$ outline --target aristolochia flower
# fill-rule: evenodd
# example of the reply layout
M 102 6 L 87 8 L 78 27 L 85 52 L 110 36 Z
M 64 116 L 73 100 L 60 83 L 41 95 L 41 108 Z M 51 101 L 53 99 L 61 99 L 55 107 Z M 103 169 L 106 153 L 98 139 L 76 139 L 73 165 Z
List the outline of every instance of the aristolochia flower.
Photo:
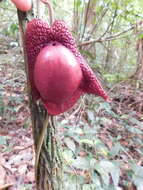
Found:
M 66 111 L 67 110 L 72 107 L 82 94 L 86 93 L 90 93 L 95 95 L 100 96 L 106 100 L 108 100 L 108 97 L 106 93 L 103 89 L 94 73 L 85 61 L 84 59 L 78 51 L 75 41 L 68 29 L 66 25 L 63 21 L 55 21 L 51 27 L 45 22 L 39 19 L 34 19 L 28 23 L 25 35 L 25 42 L 27 53 L 28 61 L 29 79 L 31 86 L 31 91 L 32 95 L 35 100 L 41 99 L 49 114 L 56 115 Z

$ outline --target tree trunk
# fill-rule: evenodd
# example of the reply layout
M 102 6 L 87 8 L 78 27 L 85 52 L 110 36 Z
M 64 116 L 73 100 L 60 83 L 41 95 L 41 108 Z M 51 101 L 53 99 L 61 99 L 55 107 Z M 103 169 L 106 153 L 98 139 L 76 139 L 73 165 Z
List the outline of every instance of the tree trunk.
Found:
M 138 41 L 137 48 L 138 53 L 137 64 L 137 68 L 135 74 L 135 78 L 140 84 L 140 80 L 141 82 L 143 78 L 143 39 L 139 39 Z
M 28 79 L 28 72 L 26 51 L 24 43 L 24 35 L 28 16 L 30 19 L 34 16 L 32 11 L 25 13 L 18 10 L 17 12 L 18 16 L 20 33 L 21 35 L 23 47 L 24 57 L 28 88 L 28 91 L 30 106 L 32 123 L 33 135 L 35 151 L 36 158 L 35 165 L 35 172 L 36 184 L 37 190 L 50 190 L 61 189 L 62 184 L 60 180 L 61 169 L 62 167 L 59 154 L 58 152 L 57 143 L 55 136 L 56 130 L 53 117 L 48 115 L 47 112 L 41 104 L 34 101 L 31 95 L 30 90 L 30 85 Z
M 93 1 L 89 1 L 89 8 L 86 4 L 86 10 L 87 14 L 84 16 L 87 17 L 87 26 L 90 27 L 91 27 L 95 24 L 96 20 L 95 21 L 96 17 L 95 11 L 96 3 L 98 2 L 91 0 Z

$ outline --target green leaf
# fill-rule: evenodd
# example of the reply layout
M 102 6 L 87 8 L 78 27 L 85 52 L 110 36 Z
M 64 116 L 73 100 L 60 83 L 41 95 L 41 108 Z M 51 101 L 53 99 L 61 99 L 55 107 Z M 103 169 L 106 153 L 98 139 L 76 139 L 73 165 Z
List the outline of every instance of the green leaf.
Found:
M 143 33 L 142 33 L 138 35 L 139 40 L 140 39 L 143 39 Z
M 143 180 L 143 166 L 140 166 L 135 164 L 131 164 L 132 170 L 134 171 L 135 175 L 141 177 Z
M 128 131 L 132 132 L 130 133 L 138 134 L 142 134 L 142 131 L 139 129 L 138 128 L 129 126 L 128 129 Z
M 99 176 L 99 174 L 98 176 L 96 172 L 92 172 L 92 178 L 93 182 L 96 186 L 96 187 L 98 190 L 101 189 L 102 183 L 101 185 L 101 180 Z
M 94 166 L 95 170 L 97 170 L 99 174 L 100 174 L 103 181 L 106 186 L 108 186 L 110 181 L 110 178 L 108 172 L 105 171 L 103 167 L 100 166 L 100 163 L 99 163 Z
M 111 147 L 110 154 L 113 156 L 120 154 L 119 153 L 122 149 L 122 147 L 120 143 L 118 142 L 116 143 L 115 144 L 112 148 Z
M 143 122 L 141 122 L 135 118 L 133 117 L 129 119 L 133 124 L 135 124 L 140 127 L 143 128 Z
M 142 178 L 135 176 L 133 177 L 133 181 L 137 188 L 137 190 L 143 190 L 143 178 Z
M 72 164 L 72 166 L 78 169 L 81 169 L 86 170 L 90 168 L 90 165 L 88 160 L 86 159 L 88 158 L 81 157 L 77 157 Z
M 64 139 L 64 142 L 70 150 L 72 150 L 75 154 L 75 151 L 76 147 L 74 142 L 71 138 L 67 137 Z
M 96 119 L 95 118 L 93 111 L 89 110 L 87 110 L 87 115 L 89 120 L 92 122 Z
M 70 150 L 64 150 L 62 153 L 62 155 L 66 162 L 65 164 L 71 164 L 73 160 L 73 152 Z
M 139 166 L 139 165 L 132 163 L 134 164 L 130 164 L 131 168 L 133 172 L 131 173 L 132 177 L 132 180 L 135 185 L 137 188 L 137 190 L 142 190 L 143 188 L 143 166 Z
M 4 136 L 0 136 L 0 145 L 6 145 L 7 144 L 6 139 L 8 139 Z
M 100 125 L 101 124 L 104 126 L 110 125 L 108 126 L 112 125 L 112 120 L 105 117 L 102 117 L 100 121 Z
M 94 145 L 93 140 L 87 139 L 82 139 L 81 138 L 80 143 L 84 143 L 90 145 Z
M 112 162 L 104 160 L 101 161 L 97 164 L 95 165 L 95 169 L 100 173 L 102 178 L 103 178 L 104 183 L 107 185 L 109 185 L 110 178 L 109 177 L 109 173 L 111 176 L 115 187 L 119 186 L 118 185 L 120 172 L 119 167 Z
M 97 187 L 96 184 L 84 184 L 82 190 L 96 190 L 98 188 L 98 190 L 104 190 L 102 187 Z

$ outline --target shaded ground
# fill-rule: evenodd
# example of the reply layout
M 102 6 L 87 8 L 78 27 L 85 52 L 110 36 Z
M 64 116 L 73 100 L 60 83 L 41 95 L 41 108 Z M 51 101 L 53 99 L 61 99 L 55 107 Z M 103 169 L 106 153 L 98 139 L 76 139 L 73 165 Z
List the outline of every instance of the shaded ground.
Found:
M 111 96 L 114 98 L 112 104 L 102 102 L 100 99 L 89 96 L 85 99 L 85 105 L 83 102 L 74 109 L 74 111 L 61 115 L 58 119 L 60 124 L 58 130 L 61 142 L 61 149 L 62 155 L 65 161 L 65 172 L 66 176 L 64 180 L 67 181 L 67 188 L 72 181 L 75 176 L 80 181 L 78 185 L 78 189 L 90 189 L 92 184 L 97 182 L 93 181 L 101 176 L 103 182 L 106 186 L 112 184 L 111 180 L 115 184 L 117 179 L 119 189 L 124 189 L 128 186 L 130 190 L 136 189 L 133 183 L 138 187 L 138 183 L 142 185 L 141 188 L 143 187 L 143 183 L 135 181 L 135 173 L 142 182 L 143 176 L 139 174 L 142 170 L 143 162 L 143 101 L 142 89 L 136 89 L 131 87 L 130 83 L 121 83 L 112 89 Z M 0 180 L 0 189 L 7 189 L 3 186 L 9 186 L 8 190 L 27 190 L 34 189 L 34 156 L 32 135 L 31 130 L 30 113 L 28 107 L 28 98 L 26 94 L 26 87 L 25 83 L 26 79 L 23 64 L 23 58 L 17 43 L 5 37 L 2 37 L 0 48 L 0 132 L 0 147 L 1 151 L 0 158 L 0 173 L 2 174 Z M 116 162 L 119 167 L 121 172 L 117 169 L 113 167 L 114 172 L 118 173 L 116 180 L 113 176 L 111 171 L 109 178 L 109 183 L 102 175 L 110 171 L 105 172 L 99 170 L 98 166 L 102 167 L 103 161 L 106 161 L 106 165 L 112 162 Z M 98 175 L 93 176 L 93 172 L 97 171 Z M 139 166 L 138 172 L 133 168 Z M 93 161 L 95 168 L 90 166 Z M 108 179 L 108 174 L 104 176 Z
M 30 120 L 30 113 L 28 107 L 28 98 L 26 95 L 25 81 L 26 81 L 23 65 L 23 59 L 20 50 L 17 43 L 3 36 L 3 40 L 1 48 L 0 59 L 0 105 L 0 147 L 1 151 L 0 158 L 0 172 L 2 175 L 0 179 L 0 190 L 4 185 L 8 186 L 12 184 L 11 190 L 17 189 L 33 189 L 32 185 L 34 182 L 34 170 L 33 166 L 34 164 L 33 143 L 31 131 L 30 126 L 31 125 Z

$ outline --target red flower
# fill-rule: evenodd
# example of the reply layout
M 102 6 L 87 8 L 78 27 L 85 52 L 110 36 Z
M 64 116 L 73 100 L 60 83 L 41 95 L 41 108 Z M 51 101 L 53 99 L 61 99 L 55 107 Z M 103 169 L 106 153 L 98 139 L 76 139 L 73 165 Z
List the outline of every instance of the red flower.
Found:
M 29 78 L 31 85 L 31 91 L 33 98 L 37 100 L 37 99 L 41 98 L 49 114 L 54 115 L 56 115 L 66 111 L 67 110 L 72 107 L 82 94 L 87 93 L 91 93 L 97 96 L 101 96 L 102 97 L 106 100 L 109 98 L 106 93 L 103 89 L 99 82 L 94 73 L 85 61 L 79 52 L 78 53 L 77 47 L 75 41 L 64 22 L 62 21 L 55 21 L 51 27 L 45 22 L 39 19 L 34 19 L 28 23 L 25 36 L 25 41 L 27 53 L 28 60 L 29 74 Z M 40 89 L 40 91 L 36 81 L 40 80 L 42 78 L 36 78 L 37 76 L 39 77 L 39 74 L 35 75 L 34 73 L 37 57 L 39 55 L 40 55 L 43 48 L 48 46 L 53 41 L 61 45 L 61 47 L 67 47 L 74 56 L 77 62 L 80 66 L 80 68 L 82 72 L 82 78 L 80 81 L 80 83 L 76 89 L 66 98 L 64 102 L 62 99 L 61 103 L 54 101 L 49 101 L 47 97 L 47 100 L 45 95 L 43 99 L 42 93 L 43 95 L 42 89 L 46 89 L 46 80 L 45 83 L 40 83 L 40 85 L 44 85 Z M 46 71 L 48 69 L 48 65 L 47 64 L 47 68 Z M 48 93 L 47 91 L 47 95 L 48 97 Z M 63 95 L 62 93 L 62 97 L 64 97 Z M 69 86 L 70 88 L 70 83 Z M 64 89 L 63 92 L 64 94 Z

